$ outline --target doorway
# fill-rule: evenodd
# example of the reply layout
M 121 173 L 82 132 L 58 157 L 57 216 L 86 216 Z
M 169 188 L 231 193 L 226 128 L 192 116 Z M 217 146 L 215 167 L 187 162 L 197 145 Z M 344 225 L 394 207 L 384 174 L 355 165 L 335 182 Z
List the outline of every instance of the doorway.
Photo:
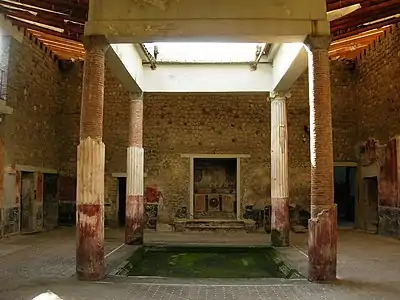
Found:
M 338 213 L 338 224 L 341 226 L 354 227 L 355 219 L 355 213 L 356 191 L 356 181 L 357 167 L 349 166 L 334 166 L 334 200 L 337 205 Z
M 44 174 L 43 185 L 43 227 L 48 230 L 57 227 L 58 221 L 58 208 L 59 204 L 58 199 L 58 174 Z
M 124 227 L 125 225 L 126 205 L 126 184 L 127 180 L 126 177 L 119 177 L 118 180 L 118 223 L 120 227 Z
M 29 233 L 35 231 L 36 227 L 36 206 L 35 199 L 34 172 L 21 172 L 21 212 L 20 227 L 22 233 Z
M 75 176 L 66 176 L 60 175 L 58 179 L 58 203 L 59 201 L 58 208 L 58 226 L 76 226 L 76 199 L 77 189 L 76 191 L 77 184 L 77 180 Z
M 193 205 L 194 209 L 194 218 L 203 219 L 237 219 L 237 166 L 238 162 L 236 158 L 195 158 L 193 163 L 194 171 L 193 189 L 194 193 Z

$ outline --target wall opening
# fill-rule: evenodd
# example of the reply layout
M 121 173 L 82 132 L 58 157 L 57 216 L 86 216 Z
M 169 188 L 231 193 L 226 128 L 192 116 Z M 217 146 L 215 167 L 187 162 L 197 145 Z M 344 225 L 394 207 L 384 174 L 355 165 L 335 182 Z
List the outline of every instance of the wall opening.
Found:
M 22 233 L 29 233 L 35 231 L 36 227 L 36 209 L 35 196 L 34 173 L 32 172 L 21 172 L 21 212 L 20 227 Z
M 194 197 L 193 201 L 194 213 L 193 217 L 199 219 L 237 219 L 237 213 L 237 158 L 194 158 L 194 179 L 193 183 Z
M 43 227 L 46 229 L 52 229 L 58 226 L 58 208 L 59 204 L 58 199 L 58 174 L 44 174 L 43 191 Z
M 60 175 L 58 181 L 59 191 L 58 195 L 59 199 L 58 214 L 58 225 L 63 226 L 75 226 L 76 222 L 76 207 L 77 181 L 76 177 L 72 176 L 64 176 Z
M 337 204 L 338 214 L 338 224 L 342 226 L 349 226 L 353 227 L 355 222 L 355 212 L 356 190 L 356 179 L 357 169 L 356 167 L 342 166 L 335 166 L 334 169 L 334 191 L 335 203 Z
M 118 224 L 120 227 L 124 227 L 125 225 L 126 205 L 126 184 L 127 180 L 126 177 L 119 177 L 118 180 Z

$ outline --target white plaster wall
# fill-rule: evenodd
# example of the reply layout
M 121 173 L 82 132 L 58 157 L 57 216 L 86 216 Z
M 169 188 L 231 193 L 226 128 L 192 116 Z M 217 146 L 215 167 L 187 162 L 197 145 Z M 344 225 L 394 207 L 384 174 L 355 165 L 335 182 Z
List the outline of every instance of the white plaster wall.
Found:
M 121 61 L 124 65 L 126 69 L 131 76 L 136 82 L 139 86 L 143 86 L 143 73 L 142 60 L 134 45 L 135 44 L 111 44 L 111 46 Z
M 249 65 L 221 64 L 189 65 L 158 65 L 156 70 L 151 70 L 149 66 L 144 66 L 144 76 L 143 85 L 141 85 L 142 90 L 146 92 L 267 92 L 271 90 L 272 80 L 272 69 L 270 64 L 259 64 L 256 71 L 251 71 Z
M 274 90 L 279 91 L 290 89 L 291 87 L 301 74 L 306 70 L 308 62 L 307 53 L 302 43 L 283 43 L 280 47 L 274 58 L 273 63 L 273 81 L 272 85 Z

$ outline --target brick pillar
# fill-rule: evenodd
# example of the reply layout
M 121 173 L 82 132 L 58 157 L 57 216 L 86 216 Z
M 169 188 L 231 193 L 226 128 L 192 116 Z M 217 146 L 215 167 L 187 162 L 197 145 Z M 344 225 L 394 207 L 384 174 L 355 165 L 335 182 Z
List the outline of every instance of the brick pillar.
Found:
M 271 241 L 274 246 L 289 246 L 289 233 L 290 229 L 289 216 L 289 196 L 288 173 L 288 140 L 287 123 L 286 100 L 290 95 L 289 94 L 281 93 L 271 92 L 270 96 L 271 104 L 271 202 L 272 206 L 271 221 Z
M 105 146 L 102 141 L 104 89 L 105 53 L 109 45 L 103 36 L 89 36 L 85 47 L 86 52 L 85 57 L 83 80 L 80 127 L 80 142 L 78 147 L 77 168 L 77 234 L 76 267 L 77 275 L 80 280 L 102 280 L 105 275 L 104 252 L 104 178 L 105 156 Z
M 129 114 L 129 143 L 127 151 L 127 187 L 126 210 L 125 241 L 126 244 L 143 244 L 144 210 L 144 181 L 144 160 L 143 137 L 143 98 L 142 94 L 138 95 L 131 95 Z
M 330 36 L 309 36 L 304 43 L 308 51 L 309 71 L 309 93 L 310 115 L 310 146 L 311 168 L 311 218 L 309 221 L 309 239 L 308 243 L 309 267 L 309 281 L 328 281 L 336 279 L 337 249 L 337 214 L 334 202 L 333 157 L 332 134 L 331 93 L 329 61 L 328 49 L 331 41 Z

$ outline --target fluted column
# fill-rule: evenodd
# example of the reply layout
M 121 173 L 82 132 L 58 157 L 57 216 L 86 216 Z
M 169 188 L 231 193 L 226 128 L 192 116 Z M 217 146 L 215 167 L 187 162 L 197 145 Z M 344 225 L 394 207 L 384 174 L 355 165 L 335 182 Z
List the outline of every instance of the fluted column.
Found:
M 129 145 L 127 151 L 127 188 L 126 207 L 125 244 L 143 244 L 144 210 L 144 160 L 143 137 L 143 98 L 142 94 L 131 95 L 129 114 Z
M 85 47 L 85 54 L 80 123 L 80 142 L 78 147 L 77 168 L 77 232 L 76 267 L 77 275 L 80 280 L 102 280 L 105 275 L 104 252 L 104 180 L 105 146 L 102 141 L 103 119 L 104 85 L 105 53 L 108 47 L 107 41 L 101 36 L 89 36 Z
M 287 121 L 286 100 L 291 94 L 285 93 L 271 92 L 270 96 L 271 106 L 271 205 L 272 209 L 271 218 L 271 241 L 274 246 L 289 246 L 289 233 L 290 229 L 289 216 L 289 204 L 288 163 L 288 140 Z
M 304 43 L 308 52 L 310 123 L 310 147 L 311 169 L 311 218 L 309 221 L 309 281 L 327 281 L 336 279 L 337 251 L 337 213 L 334 201 L 333 156 L 332 133 L 331 94 L 329 59 L 328 51 L 331 40 L 330 36 L 309 36 Z

